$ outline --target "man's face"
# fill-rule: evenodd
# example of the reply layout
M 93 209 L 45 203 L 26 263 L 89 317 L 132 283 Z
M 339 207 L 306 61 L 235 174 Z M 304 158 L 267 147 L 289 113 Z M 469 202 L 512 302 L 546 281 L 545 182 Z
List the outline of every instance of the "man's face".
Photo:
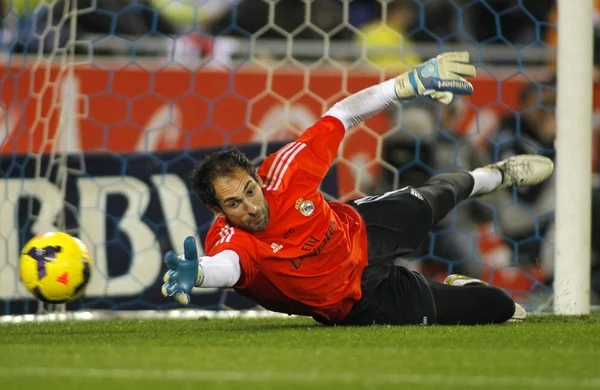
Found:
M 211 210 L 219 217 L 223 217 L 227 219 L 229 223 L 247 231 L 262 231 L 268 226 L 269 220 L 269 206 L 261 190 L 262 182 L 259 177 L 257 181 L 243 169 L 236 169 L 231 176 L 222 176 L 215 179 L 213 184 L 220 209 L 214 208 Z

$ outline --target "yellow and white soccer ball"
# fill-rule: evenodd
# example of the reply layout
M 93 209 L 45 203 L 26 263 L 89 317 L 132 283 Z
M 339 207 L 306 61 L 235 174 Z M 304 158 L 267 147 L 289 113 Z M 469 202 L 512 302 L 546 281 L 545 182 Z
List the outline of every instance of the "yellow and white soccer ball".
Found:
M 82 296 L 90 279 L 92 266 L 92 260 L 88 250 L 82 241 L 66 233 L 58 232 L 50 232 L 35 236 L 25 245 L 21 252 L 19 268 L 21 281 L 32 294 L 41 301 L 54 304 L 70 302 L 75 300 Z

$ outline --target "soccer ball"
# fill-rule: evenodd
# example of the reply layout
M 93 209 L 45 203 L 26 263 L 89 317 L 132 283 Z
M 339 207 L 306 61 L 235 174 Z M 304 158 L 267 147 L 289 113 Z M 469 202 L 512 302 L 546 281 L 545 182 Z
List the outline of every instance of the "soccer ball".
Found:
M 88 249 L 80 240 L 66 233 L 58 232 L 50 232 L 33 237 L 24 247 L 20 256 L 20 279 L 25 286 L 36 298 L 47 303 L 56 304 L 70 302 L 75 300 L 82 296 L 90 279 L 92 262 Z

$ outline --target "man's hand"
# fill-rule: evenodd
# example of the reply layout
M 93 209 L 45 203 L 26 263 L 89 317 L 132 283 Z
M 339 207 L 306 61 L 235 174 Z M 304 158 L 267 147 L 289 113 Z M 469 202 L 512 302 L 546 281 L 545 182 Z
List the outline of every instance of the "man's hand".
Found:
M 409 99 L 419 96 L 428 96 L 445 104 L 449 104 L 452 100 L 454 94 L 469 95 L 473 93 L 473 86 L 462 77 L 465 76 L 476 76 L 476 70 L 474 66 L 469 63 L 469 52 L 447 52 L 432 58 L 420 65 L 396 78 L 395 88 L 398 98 L 403 99 Z
M 175 300 L 180 303 L 185 305 L 189 304 L 190 300 L 189 291 L 195 286 L 200 286 L 204 277 L 199 261 L 195 238 L 190 236 L 185 239 L 184 244 L 184 255 L 181 257 L 176 256 L 174 252 L 170 251 L 166 253 L 164 259 L 166 264 L 169 269 L 165 274 L 163 278 L 164 283 L 161 290 L 164 296 L 174 296 Z

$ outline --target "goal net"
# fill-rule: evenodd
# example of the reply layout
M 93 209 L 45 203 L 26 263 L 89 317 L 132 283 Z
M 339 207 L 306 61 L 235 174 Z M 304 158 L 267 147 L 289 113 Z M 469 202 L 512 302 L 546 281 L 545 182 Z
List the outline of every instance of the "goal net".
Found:
M 532 2 L 512 2 L 504 7 L 493 1 L 342 1 L 334 0 L 306 1 L 182 1 L 25 0 L 8 2 L 3 10 L 0 112 L 3 137 L 0 152 L 0 315 L 38 313 L 39 305 L 20 284 L 18 272 L 19 249 L 35 234 L 61 229 L 81 238 L 94 258 L 93 277 L 83 298 L 67 306 L 71 310 L 111 313 L 156 313 L 182 308 L 159 293 L 164 271 L 163 254 L 172 249 L 181 254 L 183 239 L 192 234 L 201 244 L 214 218 L 192 194 L 188 179 L 192 166 L 210 152 L 235 145 L 259 164 L 272 151 L 300 134 L 340 98 L 391 77 L 443 51 L 468 50 L 478 69 L 474 94 L 445 107 L 420 98 L 389 109 L 349 131 L 321 190 L 330 198 L 344 200 L 422 183 L 436 173 L 475 168 L 519 152 L 553 155 L 554 105 L 555 9 Z M 508 191 L 464 202 L 436 228 L 417 252 L 396 260 L 436 281 L 457 272 L 480 278 L 506 289 L 531 310 L 546 309 L 552 292 L 554 196 L 552 181 L 528 192 Z M 192 294 L 192 308 L 216 312 L 261 310 L 231 290 L 195 289 Z

